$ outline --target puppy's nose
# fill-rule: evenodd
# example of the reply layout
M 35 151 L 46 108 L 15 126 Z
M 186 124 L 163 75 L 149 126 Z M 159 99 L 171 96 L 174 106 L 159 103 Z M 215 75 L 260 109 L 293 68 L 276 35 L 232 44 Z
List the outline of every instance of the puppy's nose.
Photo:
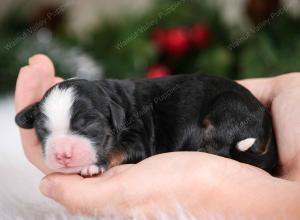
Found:
M 73 135 L 61 135 L 59 136 L 55 136 L 49 139 L 47 145 L 45 155 L 45 159 L 47 164 L 50 168 L 54 170 L 64 168 L 75 167 L 86 166 L 95 163 L 97 159 L 96 155 L 96 151 L 90 143 L 88 139 L 81 137 Z
M 72 152 L 64 152 L 60 153 L 55 153 L 55 158 L 58 163 L 62 165 L 67 166 L 72 160 Z

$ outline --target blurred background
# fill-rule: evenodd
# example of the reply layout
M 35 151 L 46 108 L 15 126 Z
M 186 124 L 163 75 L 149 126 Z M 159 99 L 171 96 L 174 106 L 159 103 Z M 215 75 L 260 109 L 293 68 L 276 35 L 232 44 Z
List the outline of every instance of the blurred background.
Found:
M 13 90 L 17 74 L 20 67 L 26 64 L 29 57 L 37 53 L 44 53 L 51 57 L 55 64 L 58 74 L 65 77 L 76 76 L 87 78 L 132 78 L 164 76 L 169 74 L 190 73 L 197 72 L 224 76 L 235 79 L 249 77 L 274 75 L 286 72 L 296 71 L 300 69 L 300 40 L 299 36 L 300 28 L 300 5 L 299 0 L 166 0 L 113 0 L 92 0 L 88 2 L 81 0 L 13 0 L 1 0 L 0 15 L 0 94 Z
M 5 202 L 0 199 L 0 219 L 5 219 L 2 214 L 3 210 L 16 210 L 10 212 L 21 213 L 19 217 L 6 219 L 19 219 L 34 206 L 33 212 L 40 212 L 38 219 L 44 219 L 43 213 L 57 213 L 56 206 L 50 208 L 38 192 L 38 184 L 42 175 L 28 163 L 23 154 L 14 120 L 13 92 L 19 68 L 28 63 L 28 58 L 37 53 L 44 53 L 53 60 L 58 74 L 63 77 L 78 77 L 90 79 L 113 78 L 146 78 L 160 77 L 176 74 L 203 73 L 223 76 L 234 79 L 275 75 L 300 70 L 300 0 L 134 0 L 13 0 L 0 0 L 0 133 L 1 137 L 0 156 L 0 198 L 5 198 Z M 28 204 L 28 197 L 34 198 Z

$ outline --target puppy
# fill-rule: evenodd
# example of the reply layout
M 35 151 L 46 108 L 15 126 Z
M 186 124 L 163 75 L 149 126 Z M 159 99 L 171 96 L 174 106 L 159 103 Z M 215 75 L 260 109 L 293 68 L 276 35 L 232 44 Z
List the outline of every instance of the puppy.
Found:
M 21 128 L 30 129 L 34 128 L 42 144 L 45 162 L 53 171 L 65 173 L 79 173 L 84 176 L 91 176 L 103 172 L 111 167 L 126 163 L 136 163 L 150 156 L 166 152 L 179 151 L 201 151 L 229 158 L 256 166 L 269 172 L 273 171 L 277 164 L 277 150 L 272 127 L 272 121 L 269 111 L 245 88 L 232 81 L 217 77 L 197 75 L 180 75 L 163 78 L 132 80 L 111 80 L 89 81 L 81 79 L 75 79 L 67 80 L 54 86 L 47 91 L 41 101 L 26 108 L 17 114 L 15 121 Z

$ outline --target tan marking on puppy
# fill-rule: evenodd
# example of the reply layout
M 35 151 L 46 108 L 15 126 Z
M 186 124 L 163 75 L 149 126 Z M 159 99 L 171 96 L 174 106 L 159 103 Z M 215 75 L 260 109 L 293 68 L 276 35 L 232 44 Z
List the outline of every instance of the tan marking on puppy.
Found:
M 205 116 L 202 122 L 202 126 L 205 128 L 209 128 L 213 127 L 213 126 L 209 118 L 208 117 L 207 115 L 206 118 Z
M 211 122 L 211 121 L 208 116 L 205 116 L 202 122 L 202 125 L 203 129 L 201 129 L 203 140 L 204 141 L 211 139 L 211 138 L 213 134 L 212 132 L 213 132 L 215 127 L 214 126 Z
M 110 156 L 110 161 L 108 166 L 109 168 L 120 165 L 124 163 L 124 160 L 125 162 L 127 158 L 125 153 L 119 150 L 113 150 Z
M 270 137 L 265 145 L 262 146 L 261 150 L 260 155 L 263 155 L 267 153 L 269 149 L 269 147 L 271 140 L 272 137 Z

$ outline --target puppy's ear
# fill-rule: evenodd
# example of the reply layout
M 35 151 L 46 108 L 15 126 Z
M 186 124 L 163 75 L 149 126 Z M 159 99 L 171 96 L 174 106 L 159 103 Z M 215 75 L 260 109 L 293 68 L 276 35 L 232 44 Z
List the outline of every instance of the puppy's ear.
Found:
M 29 129 L 33 128 L 35 118 L 36 110 L 37 112 L 37 107 L 38 103 L 31 105 L 27 107 L 18 113 L 15 118 L 15 121 L 18 126 L 22 128 Z
M 124 126 L 125 118 L 125 112 L 123 108 L 115 102 L 112 100 L 111 99 L 110 106 L 111 122 L 112 122 L 114 129 L 119 130 Z

